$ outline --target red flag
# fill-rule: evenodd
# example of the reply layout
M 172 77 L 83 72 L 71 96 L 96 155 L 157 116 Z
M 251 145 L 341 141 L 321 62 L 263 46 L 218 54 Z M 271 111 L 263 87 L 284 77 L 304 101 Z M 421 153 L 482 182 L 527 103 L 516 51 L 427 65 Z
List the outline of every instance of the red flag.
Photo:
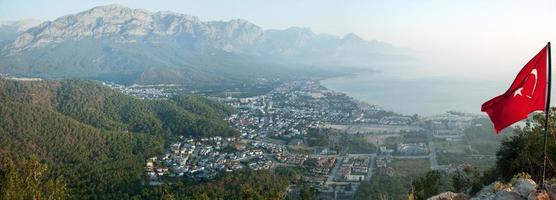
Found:
M 498 133 L 503 129 L 520 120 L 527 118 L 528 114 L 534 111 L 542 111 L 546 110 L 547 87 L 547 47 L 544 47 L 540 52 L 521 69 L 511 86 L 505 93 L 486 102 L 482 106 L 481 111 L 486 112 L 490 118 L 494 125 L 496 133 Z

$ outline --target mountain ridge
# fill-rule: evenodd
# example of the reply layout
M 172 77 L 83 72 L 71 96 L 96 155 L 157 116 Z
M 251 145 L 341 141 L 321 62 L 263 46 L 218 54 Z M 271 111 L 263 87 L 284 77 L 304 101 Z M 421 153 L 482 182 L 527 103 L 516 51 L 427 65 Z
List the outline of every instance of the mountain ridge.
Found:
M 106 6 L 99 6 L 74 14 L 66 15 L 52 21 L 48 21 L 22 32 L 12 42 L 5 42 L 0 53 L 0 73 L 24 76 L 35 76 L 45 78 L 80 78 L 104 80 L 125 83 L 155 84 L 160 83 L 175 83 L 195 85 L 202 85 L 233 81 L 245 81 L 254 78 L 267 78 L 309 76 L 317 74 L 336 74 L 348 68 L 366 68 L 379 65 L 383 62 L 398 62 L 409 59 L 404 50 L 387 43 L 365 40 L 352 33 L 342 37 L 325 34 L 317 34 L 308 28 L 293 27 L 283 30 L 266 30 L 246 20 L 236 19 L 225 21 L 202 21 L 198 17 L 167 11 L 152 12 L 141 9 L 133 9 L 114 4 Z

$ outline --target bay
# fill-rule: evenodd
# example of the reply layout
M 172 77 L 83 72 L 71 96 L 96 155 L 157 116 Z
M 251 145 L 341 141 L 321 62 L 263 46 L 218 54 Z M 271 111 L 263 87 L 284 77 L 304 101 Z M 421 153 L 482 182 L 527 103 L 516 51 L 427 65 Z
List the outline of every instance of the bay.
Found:
M 380 73 L 363 73 L 350 76 L 346 76 L 338 77 L 322 80 L 321 84 L 328 88 L 348 95 L 371 104 L 378 105 L 384 109 L 408 115 L 417 114 L 426 116 L 443 113 L 447 111 L 460 111 L 470 113 L 480 113 L 481 104 L 495 96 L 501 94 L 506 90 L 510 83 L 504 83 L 501 81 L 453 77 L 428 77 L 412 78 L 384 75 Z

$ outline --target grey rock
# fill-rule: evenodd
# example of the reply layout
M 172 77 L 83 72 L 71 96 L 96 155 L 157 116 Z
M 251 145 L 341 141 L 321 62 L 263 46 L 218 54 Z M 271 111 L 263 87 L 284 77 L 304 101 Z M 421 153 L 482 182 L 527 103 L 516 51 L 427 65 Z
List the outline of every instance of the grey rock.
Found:
M 460 193 L 446 192 L 429 198 L 426 200 L 469 200 L 470 198 L 468 195 Z
M 497 192 L 494 198 L 494 200 L 524 200 L 527 199 L 523 197 L 518 194 L 519 193 L 508 191 L 501 191 Z
M 528 197 L 530 193 L 536 190 L 537 185 L 533 180 L 527 179 L 519 178 L 513 186 L 514 187 L 514 191 L 524 197 Z
M 496 194 L 496 193 L 493 192 L 494 184 L 494 183 L 491 184 L 486 186 L 478 192 L 475 196 L 470 199 L 473 200 L 492 200 L 495 198 Z

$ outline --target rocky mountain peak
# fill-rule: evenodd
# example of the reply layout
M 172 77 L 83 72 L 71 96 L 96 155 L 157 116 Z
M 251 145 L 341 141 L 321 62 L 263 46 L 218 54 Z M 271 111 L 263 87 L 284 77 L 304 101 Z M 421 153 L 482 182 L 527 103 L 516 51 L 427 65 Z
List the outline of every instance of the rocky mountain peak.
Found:
M 306 40 L 313 39 L 317 36 L 316 35 L 310 28 L 304 27 L 291 27 L 283 31 L 283 32 L 287 37 L 298 38 L 298 40 Z
M 74 41 L 87 38 L 110 39 L 119 42 L 151 42 L 161 38 L 170 38 L 178 36 L 191 40 L 204 41 L 211 46 L 232 52 L 241 51 L 240 45 L 252 45 L 262 36 L 263 32 L 261 28 L 245 20 L 238 19 L 225 22 L 202 22 L 196 17 L 165 11 L 154 13 L 140 9 L 132 9 L 116 4 L 100 6 L 75 14 L 64 16 L 23 33 L 8 48 L 17 51 L 36 48 L 68 41 Z
M 151 13 L 147 11 L 139 9 L 132 9 L 116 4 L 105 6 L 100 6 L 75 14 L 63 16 L 53 21 L 46 22 L 37 27 L 28 30 L 21 34 L 10 47 L 16 50 L 23 50 L 37 47 L 41 47 L 70 40 L 78 40 L 89 37 L 96 38 L 115 35 L 144 35 L 148 34 L 152 20 Z
M 364 41 L 362 38 L 357 35 L 353 33 L 349 33 L 345 35 L 342 39 L 345 41 L 353 41 L 357 42 Z
M 32 27 L 34 27 L 42 23 L 42 21 L 41 20 L 33 19 L 23 19 L 25 20 L 13 21 L 0 21 L 0 28 L 7 27 L 13 28 L 17 31 L 15 32 L 22 32 Z
M 159 18 L 182 18 L 191 21 L 200 22 L 200 20 L 198 17 L 180 13 L 175 12 L 171 11 L 159 11 L 155 13 L 154 12 L 153 16 Z
M 116 3 L 112 3 L 114 4 L 102 5 L 104 6 L 98 6 L 94 7 L 91 9 L 89 10 L 103 10 L 107 11 L 112 10 L 129 10 L 130 8 L 124 6 Z

